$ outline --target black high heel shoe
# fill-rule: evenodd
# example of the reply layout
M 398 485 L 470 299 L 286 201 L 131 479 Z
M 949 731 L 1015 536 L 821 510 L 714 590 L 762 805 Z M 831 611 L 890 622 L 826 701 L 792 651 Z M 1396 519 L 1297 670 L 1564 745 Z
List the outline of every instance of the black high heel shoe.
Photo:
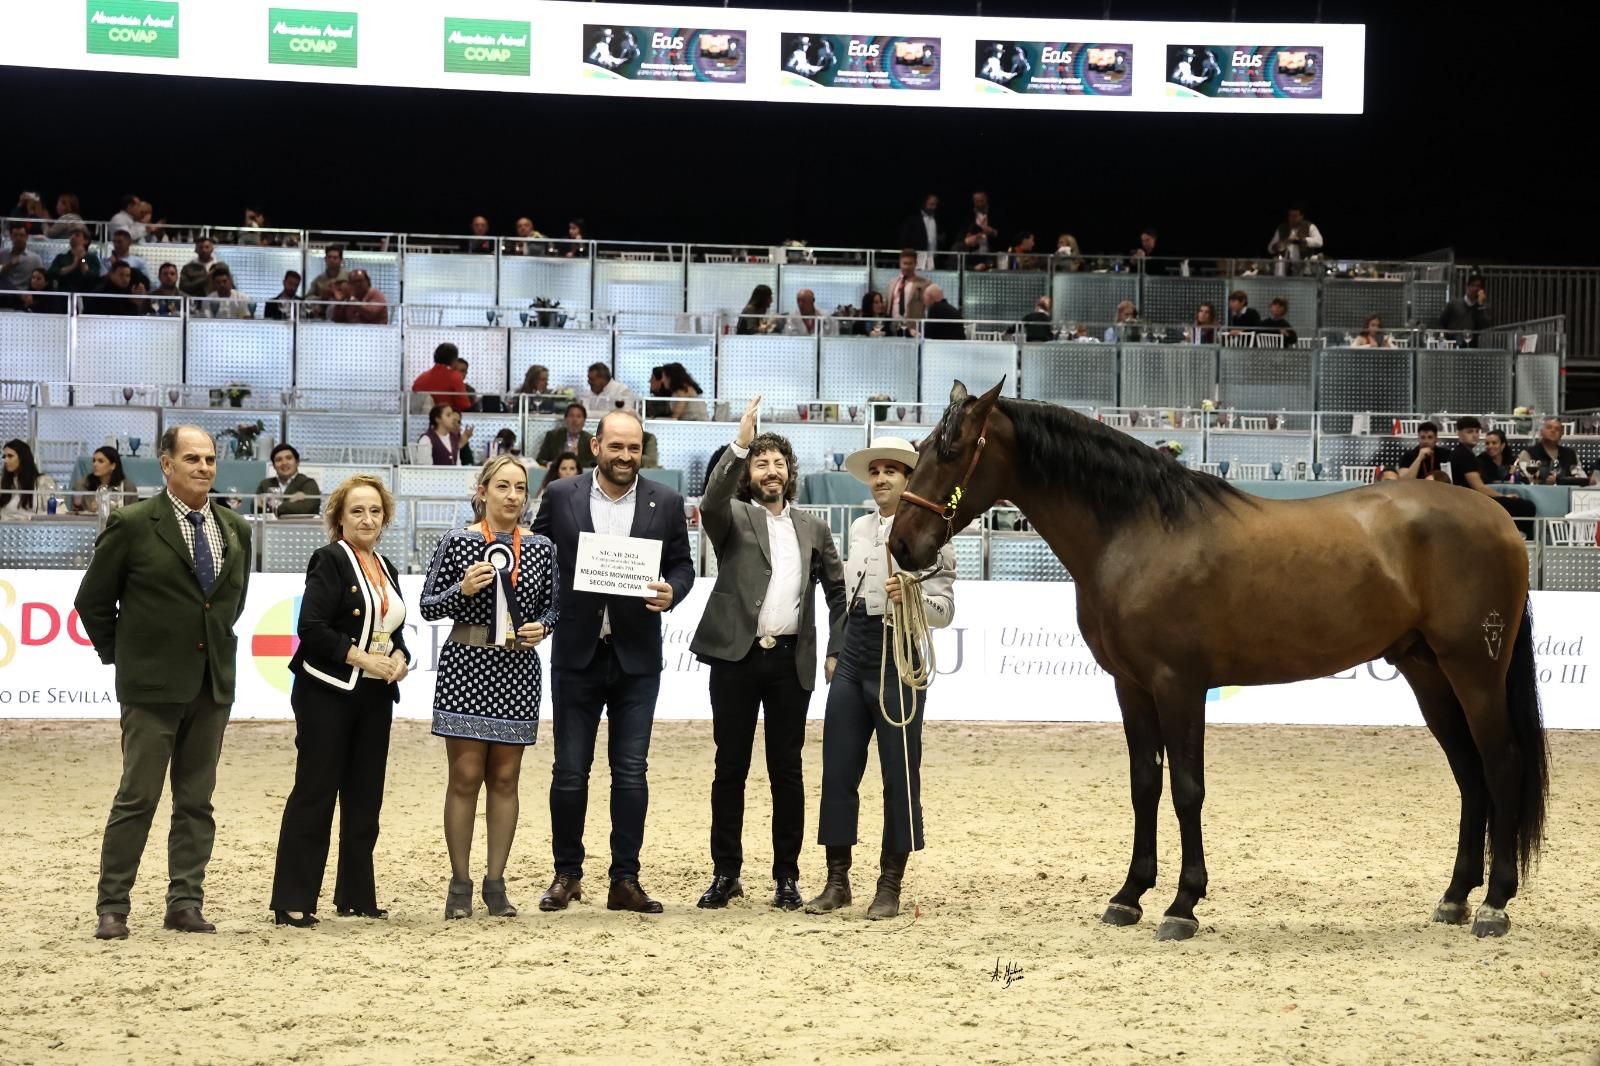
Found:
M 319 920 L 313 913 L 305 912 L 298 918 L 293 917 L 288 911 L 280 910 L 274 910 L 274 923 L 278 926 L 289 926 L 299 928 L 310 928 L 319 924 Z
M 349 918 L 353 917 L 382 920 L 388 918 L 389 911 L 380 908 L 366 909 L 356 909 L 336 908 L 336 915 L 341 918 Z

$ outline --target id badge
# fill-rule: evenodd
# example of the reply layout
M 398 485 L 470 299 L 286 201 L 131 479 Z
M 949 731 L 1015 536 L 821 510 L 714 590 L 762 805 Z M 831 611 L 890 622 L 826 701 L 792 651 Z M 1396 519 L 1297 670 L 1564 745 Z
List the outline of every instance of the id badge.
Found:
M 394 647 L 392 640 L 392 635 L 389 631 L 381 630 L 374 630 L 368 648 L 370 653 L 386 657 L 393 653 Z

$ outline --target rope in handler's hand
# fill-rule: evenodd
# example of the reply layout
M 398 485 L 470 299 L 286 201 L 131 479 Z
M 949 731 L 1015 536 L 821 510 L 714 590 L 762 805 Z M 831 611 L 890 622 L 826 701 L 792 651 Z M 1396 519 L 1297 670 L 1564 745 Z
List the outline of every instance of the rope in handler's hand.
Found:
M 915 836 L 909 753 L 908 728 L 918 713 L 918 694 L 928 688 L 936 672 L 935 655 L 921 582 L 936 571 L 917 577 L 893 569 L 892 559 L 886 546 L 886 572 L 898 576 L 902 595 L 898 603 L 886 593 L 886 624 L 889 630 L 881 644 L 879 708 L 886 723 L 901 732 L 905 772 L 907 803 L 909 851 L 915 850 Z M 896 686 L 899 710 L 897 717 L 888 711 L 885 692 L 887 667 L 891 644 L 900 685 Z M 908 688 L 912 690 L 910 710 L 907 714 L 905 693 Z

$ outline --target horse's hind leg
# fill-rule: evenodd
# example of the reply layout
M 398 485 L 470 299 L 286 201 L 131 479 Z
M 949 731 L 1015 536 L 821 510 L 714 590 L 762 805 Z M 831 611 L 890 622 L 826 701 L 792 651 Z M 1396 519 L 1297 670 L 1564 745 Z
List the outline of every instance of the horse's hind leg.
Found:
M 1156 703 L 1162 736 L 1168 756 L 1173 804 L 1179 824 L 1182 856 L 1178 890 L 1157 931 L 1157 940 L 1183 940 L 1191 937 L 1199 930 L 1193 907 L 1206 895 L 1208 880 L 1202 839 L 1201 814 L 1205 794 L 1204 761 L 1204 686 L 1195 687 L 1177 678 L 1157 686 Z
M 1460 792 L 1461 802 L 1457 853 L 1452 877 L 1433 915 L 1433 921 L 1462 925 L 1470 918 L 1466 902 L 1471 891 L 1483 884 L 1488 797 L 1482 762 L 1459 701 L 1426 645 L 1395 662 L 1414 692 L 1426 724 L 1443 749 Z
M 1162 740 L 1154 701 L 1149 693 L 1129 682 L 1117 679 L 1116 688 L 1128 745 L 1134 825 L 1132 856 L 1126 881 L 1111 901 L 1102 919 L 1106 924 L 1125 926 L 1136 924 L 1142 916 L 1141 897 L 1156 881 L 1156 822 L 1162 789 Z

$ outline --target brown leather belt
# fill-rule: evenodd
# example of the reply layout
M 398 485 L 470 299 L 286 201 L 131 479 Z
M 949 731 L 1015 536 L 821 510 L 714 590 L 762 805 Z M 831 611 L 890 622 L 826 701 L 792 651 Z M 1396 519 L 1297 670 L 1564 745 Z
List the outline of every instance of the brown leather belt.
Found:
M 457 622 L 453 625 L 447 640 L 464 645 L 505 649 L 505 644 L 492 642 L 492 628 L 486 625 L 477 625 Z

